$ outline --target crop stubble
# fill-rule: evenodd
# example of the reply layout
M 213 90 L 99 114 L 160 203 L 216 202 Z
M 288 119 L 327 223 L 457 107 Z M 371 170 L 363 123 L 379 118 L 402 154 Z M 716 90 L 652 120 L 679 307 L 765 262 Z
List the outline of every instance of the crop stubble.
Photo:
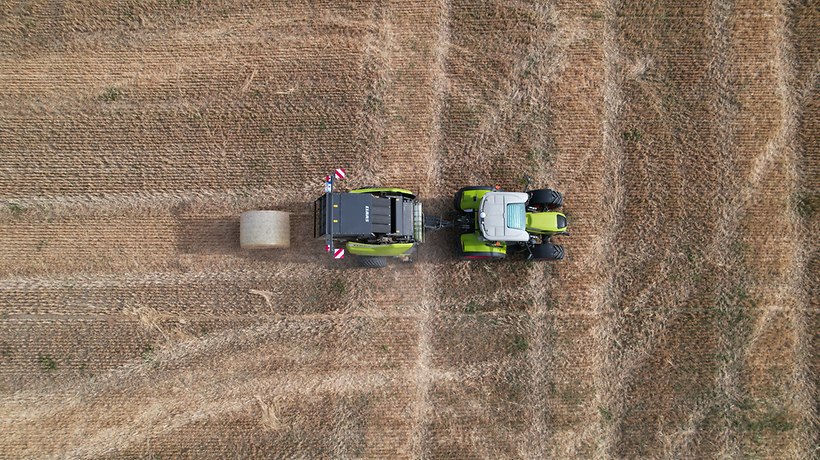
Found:
M 0 218 L 0 263 L 2 430 L 5 455 L 147 456 L 155 453 L 182 456 L 484 457 L 693 456 L 753 454 L 806 459 L 817 436 L 814 380 L 818 315 L 808 287 L 818 269 L 808 238 L 818 219 L 794 202 L 817 191 L 817 12 L 804 4 L 705 2 L 647 4 L 565 1 L 548 4 L 447 1 L 426 4 L 313 2 L 301 4 L 158 2 L 154 3 L 2 6 L 0 74 L 5 89 L 0 98 L 0 197 L 6 209 Z M 420 191 L 431 214 L 448 211 L 451 193 L 467 183 L 519 188 L 524 174 L 565 192 L 572 230 L 567 261 L 547 266 L 506 262 L 488 266 L 455 261 L 450 234 L 430 234 L 417 263 L 381 272 L 333 267 L 318 246 L 297 236 L 290 251 L 250 254 L 238 250 L 236 216 L 244 209 L 273 208 L 291 211 L 295 236 L 311 233 L 309 203 L 330 167 L 347 167 L 351 185 L 396 184 Z

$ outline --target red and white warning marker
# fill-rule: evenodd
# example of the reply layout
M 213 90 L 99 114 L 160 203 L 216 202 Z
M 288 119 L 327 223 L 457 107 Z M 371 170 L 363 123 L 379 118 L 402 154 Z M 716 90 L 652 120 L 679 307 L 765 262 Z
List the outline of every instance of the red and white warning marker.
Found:
M 332 193 L 333 189 L 333 180 L 341 180 L 346 178 L 346 173 L 344 169 L 340 168 L 336 168 L 331 175 L 324 176 L 325 189 L 325 193 Z
M 346 179 L 346 173 L 344 169 L 340 168 L 334 169 L 332 174 L 325 176 L 325 193 L 332 193 L 334 188 L 333 186 L 335 181 L 336 180 Z M 334 259 L 344 259 L 345 249 L 338 249 L 334 247 L 332 231 L 327 236 L 327 242 L 325 248 L 327 252 L 332 253 Z M 333 205 L 333 207 L 338 207 L 338 205 Z M 338 222 L 335 218 L 333 222 Z

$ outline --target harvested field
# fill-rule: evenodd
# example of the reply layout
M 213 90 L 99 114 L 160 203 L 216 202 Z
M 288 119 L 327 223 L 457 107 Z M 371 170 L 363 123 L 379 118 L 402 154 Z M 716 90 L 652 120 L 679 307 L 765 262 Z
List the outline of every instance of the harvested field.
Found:
M 814 1 L 533 1 L 301 2 L 162 0 L 57 2 L 0 0 L 0 388 L 0 458 L 813 458 L 817 456 L 820 263 L 816 235 L 820 234 L 820 11 Z M 336 264 L 312 239 L 312 200 L 321 193 L 322 177 L 337 166 L 349 171 L 344 186 L 389 185 L 416 190 L 430 215 L 448 213 L 453 192 L 467 184 L 522 189 L 525 176 L 563 192 L 572 237 L 560 237 L 568 259 L 551 265 L 508 259 L 495 263 L 457 260 L 452 231 L 430 233 L 415 262 L 366 271 L 349 259 Z M 291 212 L 291 249 L 250 252 L 239 249 L 239 213 L 253 208 Z

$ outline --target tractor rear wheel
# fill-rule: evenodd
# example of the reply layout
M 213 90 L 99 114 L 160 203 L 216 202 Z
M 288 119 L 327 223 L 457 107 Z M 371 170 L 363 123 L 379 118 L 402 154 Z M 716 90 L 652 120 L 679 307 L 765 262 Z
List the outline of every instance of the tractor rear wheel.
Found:
M 562 260 L 565 254 L 563 246 L 552 243 L 543 243 L 533 247 L 531 251 L 533 260 Z
M 388 262 L 387 257 L 371 256 L 358 256 L 359 265 L 363 267 L 372 268 L 382 268 L 387 266 Z
M 242 213 L 240 217 L 240 247 L 246 249 L 255 249 L 286 248 L 290 246 L 289 215 L 287 212 L 277 211 L 248 211 Z
M 453 204 L 456 211 L 462 212 L 463 210 L 461 207 L 461 202 L 465 191 L 486 190 L 490 191 L 495 189 L 493 187 L 485 186 L 467 186 L 469 187 L 464 187 L 459 190 L 455 195 Z
M 550 189 L 539 189 L 528 192 L 530 197 L 529 200 L 528 205 L 539 209 L 552 210 L 556 209 L 562 206 L 563 202 L 563 196 L 557 191 Z

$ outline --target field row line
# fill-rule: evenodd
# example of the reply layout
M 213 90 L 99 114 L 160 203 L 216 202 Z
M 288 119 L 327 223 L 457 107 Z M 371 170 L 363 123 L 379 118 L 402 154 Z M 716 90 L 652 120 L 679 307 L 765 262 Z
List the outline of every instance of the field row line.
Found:
M 89 209 L 113 212 L 136 207 L 149 207 L 154 208 L 159 205 L 169 208 L 180 205 L 195 205 L 215 204 L 233 206 L 237 201 L 244 200 L 264 201 L 268 205 L 292 205 L 295 197 L 302 198 L 313 192 L 318 193 L 321 189 L 321 178 L 317 178 L 316 184 L 306 184 L 300 188 L 284 190 L 274 185 L 255 187 L 242 187 L 229 190 L 208 189 L 192 190 L 162 191 L 119 193 L 84 194 L 62 195 L 47 197 L 38 196 L 8 197 L 0 199 L 0 208 L 4 208 L 7 213 L 16 209 L 45 212 L 56 214 L 76 215 L 84 209 Z
M 433 300 L 430 292 L 431 286 L 437 285 L 440 281 L 427 265 L 423 265 L 421 293 L 421 314 L 417 347 L 418 358 L 413 372 L 416 385 L 410 442 L 410 449 L 414 458 L 426 458 L 430 456 L 429 434 L 431 419 L 434 413 L 434 407 L 430 400 L 430 391 L 433 381 L 433 353 L 432 338 Z M 444 148 L 442 121 L 443 123 L 445 98 L 450 84 L 447 74 L 447 60 L 452 44 L 450 34 L 450 0 L 438 0 L 433 7 L 438 10 L 433 17 L 435 21 L 432 39 L 432 57 L 429 70 L 431 89 L 429 132 L 429 157 L 426 164 L 424 193 L 440 189 L 441 176 L 439 166 L 441 153 Z
M 90 276 L 80 275 L 65 275 L 26 277 L 11 277 L 0 279 L 0 291 L 5 290 L 12 291 L 18 289 L 23 290 L 79 288 L 101 288 L 147 286 L 178 286 L 188 284 L 195 284 L 200 281 L 209 283 L 221 281 L 235 281 L 239 279 L 250 281 L 273 279 L 291 274 L 304 265 L 300 262 L 277 262 L 269 272 L 261 272 L 255 269 L 239 269 L 221 270 L 209 272 L 155 272 L 132 274 L 95 274 Z M 327 268 L 316 266 L 315 271 L 330 273 L 334 271 L 329 264 Z
M 611 316 L 610 321 L 599 321 L 594 331 L 595 344 L 594 365 L 595 407 L 604 408 L 618 421 L 622 417 L 624 401 L 621 396 L 623 382 L 616 349 L 617 331 L 624 319 L 612 306 L 616 271 L 611 249 L 618 239 L 619 217 L 623 215 L 625 188 L 623 181 L 624 151 L 619 120 L 624 104 L 619 66 L 622 59 L 618 41 L 618 4 L 613 0 L 606 0 L 603 6 L 603 88 L 602 143 L 606 162 L 602 190 L 608 190 L 607 199 L 602 202 L 600 216 L 603 230 L 594 248 L 596 258 L 594 265 L 599 272 L 599 280 L 593 288 L 593 309 L 600 317 Z M 596 432 L 597 445 L 594 454 L 596 458 L 614 458 L 619 440 L 619 423 L 599 423 Z
M 795 196 L 799 189 L 801 176 L 800 165 L 800 152 L 798 144 L 798 129 L 804 114 L 803 107 L 811 107 L 801 103 L 801 95 L 797 89 L 797 75 L 795 67 L 795 51 L 789 22 L 792 5 L 786 0 L 781 0 L 776 4 L 775 28 L 773 35 L 776 44 L 774 62 L 777 78 L 777 93 L 783 104 L 782 121 L 774 137 L 775 147 L 781 149 L 789 164 L 787 190 L 788 196 Z M 816 333 L 809 325 L 811 320 L 803 309 L 793 309 L 791 313 L 791 324 L 794 330 L 795 339 L 792 344 L 792 352 L 795 357 L 795 365 L 791 376 L 794 387 L 794 403 L 801 419 L 799 435 L 800 439 L 793 446 L 790 453 L 796 458 L 808 458 L 817 453 L 816 447 L 820 432 L 818 428 L 817 381 L 813 371 L 816 360 L 813 344 Z M 806 269 L 809 263 L 812 237 L 807 232 L 795 207 L 791 206 L 788 210 L 789 223 L 786 227 L 791 242 L 787 256 L 790 263 L 789 269 L 776 283 L 782 287 L 778 294 L 779 299 L 790 300 L 796 305 L 809 305 L 809 287 L 812 283 Z M 816 61 L 806 83 L 810 89 L 817 80 L 817 70 L 820 66 Z M 751 338 L 758 338 L 765 324 L 760 322 L 755 325 Z

